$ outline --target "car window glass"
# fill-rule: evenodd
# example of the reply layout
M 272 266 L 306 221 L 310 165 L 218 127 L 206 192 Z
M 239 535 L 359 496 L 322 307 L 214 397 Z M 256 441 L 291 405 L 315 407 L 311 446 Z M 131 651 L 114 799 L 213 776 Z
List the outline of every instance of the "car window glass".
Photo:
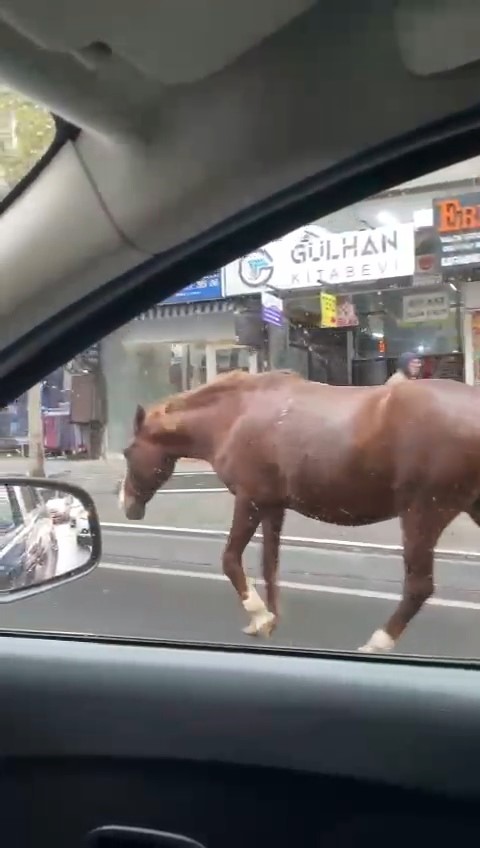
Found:
M 18 398 L 0 417 L 0 438 L 8 447 L 0 457 L 1 472 L 28 472 L 44 450 L 44 473 L 88 488 L 96 503 L 103 530 L 103 560 L 96 573 L 59 593 L 46 593 L 35 605 L 16 605 L 2 614 L 2 627 L 43 628 L 47 613 L 50 629 L 156 639 L 326 650 L 382 652 L 388 650 L 429 656 L 480 657 L 478 574 L 480 551 L 480 478 L 475 458 L 480 449 L 480 407 L 475 394 L 480 372 L 480 159 L 476 158 L 403 185 L 316 220 L 237 259 L 150 308 L 46 376 L 36 391 L 43 418 L 42 444 L 28 437 L 28 394 Z M 55 502 L 55 519 L 82 545 L 89 528 L 87 518 Z M 152 404 L 156 412 L 145 427 L 145 412 Z
M 37 503 L 34 490 L 30 487 L 26 486 L 17 487 L 18 498 L 22 499 L 25 509 L 28 513 L 33 511 L 36 507 Z
M 10 499 L 8 495 L 7 488 L 4 486 L 0 486 L 0 535 L 5 533 L 12 529 L 15 525 Z
M 12 89 L 0 81 L 0 201 L 8 195 L 43 157 L 53 143 L 56 133 L 55 119 L 45 108 Z

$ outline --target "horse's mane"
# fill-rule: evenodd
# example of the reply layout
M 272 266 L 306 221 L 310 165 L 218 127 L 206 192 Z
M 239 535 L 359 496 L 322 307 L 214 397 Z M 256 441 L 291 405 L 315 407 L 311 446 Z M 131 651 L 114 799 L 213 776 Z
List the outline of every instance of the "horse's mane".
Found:
M 240 370 L 234 370 L 218 376 L 210 382 L 189 390 L 170 396 L 150 410 L 154 415 L 161 411 L 163 415 L 182 411 L 192 407 L 199 407 L 207 405 L 216 399 L 218 395 L 239 389 L 246 390 L 259 388 L 263 384 L 274 384 L 278 382 L 283 382 L 286 378 L 297 379 L 303 379 L 296 372 L 287 370 L 279 370 L 264 372 L 257 374 L 250 374 Z

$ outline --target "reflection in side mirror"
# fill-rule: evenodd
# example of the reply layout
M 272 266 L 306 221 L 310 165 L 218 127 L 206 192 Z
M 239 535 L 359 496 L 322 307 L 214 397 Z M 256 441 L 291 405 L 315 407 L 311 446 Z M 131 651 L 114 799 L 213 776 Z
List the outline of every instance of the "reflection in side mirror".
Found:
M 0 603 L 14 600 L 43 591 L 89 573 L 98 563 L 101 552 L 101 537 L 97 512 L 90 496 L 80 488 L 50 480 L 21 477 L 1 477 L 0 482 Z

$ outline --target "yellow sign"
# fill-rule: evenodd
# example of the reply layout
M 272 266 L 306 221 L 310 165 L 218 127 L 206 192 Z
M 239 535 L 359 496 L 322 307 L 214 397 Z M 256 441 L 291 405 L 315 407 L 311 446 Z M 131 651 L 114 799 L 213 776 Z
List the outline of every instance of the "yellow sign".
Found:
M 321 291 L 320 296 L 321 320 L 320 325 L 322 328 L 335 327 L 337 326 L 337 300 L 336 295 L 329 294 Z

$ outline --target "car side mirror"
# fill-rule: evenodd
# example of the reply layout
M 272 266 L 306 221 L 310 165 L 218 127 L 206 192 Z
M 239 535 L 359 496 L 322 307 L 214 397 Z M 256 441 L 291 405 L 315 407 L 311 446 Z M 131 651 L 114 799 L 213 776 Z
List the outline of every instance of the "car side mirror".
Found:
M 50 479 L 8 476 L 0 478 L 0 603 L 15 601 L 59 586 L 90 573 L 98 564 L 101 554 L 101 531 L 96 507 L 91 497 L 79 487 Z

